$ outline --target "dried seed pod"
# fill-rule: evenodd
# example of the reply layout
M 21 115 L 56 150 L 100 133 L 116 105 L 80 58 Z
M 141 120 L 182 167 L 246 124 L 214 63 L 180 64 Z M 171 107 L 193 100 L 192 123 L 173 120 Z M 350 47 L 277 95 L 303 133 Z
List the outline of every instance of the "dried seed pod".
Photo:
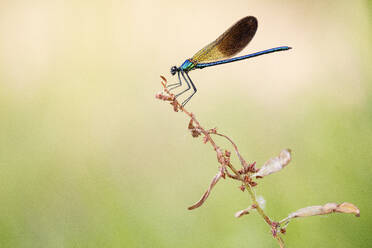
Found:
M 234 217 L 235 216 L 237 218 L 241 217 L 241 216 L 249 214 L 249 211 L 253 209 L 251 205 L 250 207 L 247 208 L 239 211 L 235 213 Z
M 209 187 L 198 202 L 189 207 L 188 206 L 188 210 L 192 210 L 201 206 L 207 199 L 210 193 L 214 186 L 215 186 L 222 176 L 222 174 L 221 169 L 212 180 Z
M 328 203 L 322 206 L 321 205 L 305 207 L 298 210 L 288 215 L 288 217 L 281 221 L 279 222 L 282 223 L 287 222 L 291 219 L 300 217 L 304 217 L 321 215 L 333 213 L 337 212 L 340 213 L 350 213 L 355 214 L 356 218 L 360 216 L 360 210 L 354 205 L 351 203 L 345 202 L 341 204 L 333 203 Z
M 269 160 L 259 169 L 257 173 L 253 174 L 252 177 L 264 177 L 271 174 L 279 171 L 283 169 L 291 160 L 291 150 L 287 149 L 284 150 L 279 153 L 279 156 L 276 157 Z

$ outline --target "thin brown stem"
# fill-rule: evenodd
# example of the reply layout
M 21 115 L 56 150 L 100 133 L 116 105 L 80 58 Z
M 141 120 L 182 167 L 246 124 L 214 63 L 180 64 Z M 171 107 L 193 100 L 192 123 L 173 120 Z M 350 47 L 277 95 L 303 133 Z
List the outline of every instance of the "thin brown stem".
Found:
M 278 237 L 276 238 L 280 246 L 280 248 L 284 248 L 285 246 L 285 244 L 283 240 L 280 236 L 276 236 Z

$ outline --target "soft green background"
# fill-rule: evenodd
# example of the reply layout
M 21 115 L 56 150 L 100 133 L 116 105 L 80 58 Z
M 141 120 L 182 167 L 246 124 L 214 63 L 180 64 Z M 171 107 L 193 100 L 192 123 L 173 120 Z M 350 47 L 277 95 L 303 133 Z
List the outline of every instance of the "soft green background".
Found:
M 194 1 L 58 1 L 37 0 L 33 1 L 0 1 L 0 247 L 231 247 L 278 247 L 265 223 L 254 213 L 239 219 L 233 217 L 233 213 L 250 205 L 248 194 L 239 191 L 235 182 L 223 181 L 218 184 L 207 203 L 201 208 L 190 212 L 186 208 L 200 197 L 217 170 L 215 154 L 209 145 L 191 137 L 187 130 L 187 118 L 181 113 L 173 113 L 170 106 L 153 98 L 161 88 L 159 74 L 163 75 L 173 82 L 168 70 L 174 63 L 178 65 L 220 34 L 241 17 L 252 14 L 260 20 L 256 36 L 243 54 L 282 45 L 293 46 L 293 50 L 264 56 L 247 61 L 192 72 L 191 76 L 196 83 L 199 91 L 187 106 L 206 127 L 215 127 L 235 140 L 246 159 L 261 164 L 285 148 L 293 149 L 293 161 L 286 169 L 261 181 L 255 191 L 266 199 L 266 212 L 277 221 L 298 208 L 330 202 L 352 202 L 361 209 L 361 218 L 339 214 L 295 220 L 289 225 L 284 238 L 289 247 L 371 247 L 372 243 L 372 152 L 372 45 L 372 1 L 273 1 Z

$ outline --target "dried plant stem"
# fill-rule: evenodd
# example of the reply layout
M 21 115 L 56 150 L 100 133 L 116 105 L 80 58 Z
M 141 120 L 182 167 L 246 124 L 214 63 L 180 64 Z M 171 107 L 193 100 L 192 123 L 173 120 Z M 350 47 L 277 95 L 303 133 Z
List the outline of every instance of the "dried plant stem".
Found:
M 157 98 L 164 100 L 170 101 L 173 106 L 175 111 L 181 110 L 184 113 L 191 118 L 190 123 L 193 123 L 195 129 L 201 133 L 205 136 L 205 140 L 210 143 L 217 154 L 218 159 L 222 166 L 230 168 L 234 174 L 232 177 L 242 182 L 246 190 L 250 196 L 252 204 L 259 214 L 270 227 L 273 228 L 273 223 L 264 211 L 257 201 L 256 196 L 252 188 L 248 182 L 246 182 L 242 176 L 236 168 L 231 164 L 229 160 L 226 163 L 226 159 L 221 159 L 221 156 L 224 157 L 221 150 L 211 136 L 213 134 L 220 136 L 228 140 L 232 145 L 238 157 L 243 168 L 248 166 L 248 165 L 240 153 L 237 146 L 232 139 L 225 135 L 217 132 L 216 129 L 211 130 L 207 130 L 202 127 L 199 122 L 196 118 L 194 114 L 188 111 L 177 101 L 172 93 L 170 93 L 166 86 L 166 79 L 162 77 L 165 82 L 161 84 L 164 86 L 164 91 L 167 93 L 169 98 L 164 99 L 165 96 L 157 95 Z M 276 238 L 280 246 L 280 247 L 284 247 L 284 242 L 277 232 L 277 234 L 273 236 Z
M 248 214 L 250 210 L 255 209 L 258 213 L 271 228 L 272 235 L 277 241 L 280 247 L 286 247 L 281 236 L 286 232 L 286 227 L 293 218 L 313 216 L 334 213 L 351 213 L 358 217 L 360 216 L 360 211 L 353 203 L 344 202 L 340 204 L 336 203 L 328 203 L 324 205 L 316 205 L 303 208 L 291 213 L 284 219 L 278 222 L 272 221 L 265 213 L 262 207 L 260 206 L 253 189 L 257 184 L 253 179 L 266 177 L 283 169 L 291 160 L 291 153 L 290 149 L 282 150 L 278 156 L 270 159 L 259 169 L 255 169 L 255 163 L 249 164 L 245 160 L 240 153 L 237 146 L 231 138 L 221 133 L 217 132 L 216 128 L 210 129 L 206 129 L 201 126 L 194 114 L 188 111 L 178 102 L 173 94 L 168 91 L 166 84 L 167 80 L 161 76 L 165 94 L 160 93 L 155 96 L 161 100 L 170 102 L 175 112 L 180 110 L 190 118 L 188 129 L 190 130 L 193 137 L 197 137 L 204 135 L 203 140 L 205 144 L 210 143 L 217 155 L 217 159 L 220 165 L 218 173 L 213 178 L 208 189 L 198 202 L 188 208 L 190 210 L 200 207 L 206 200 L 209 196 L 212 189 L 218 182 L 222 178 L 227 177 L 241 182 L 240 190 L 248 192 L 252 202 L 251 206 L 240 211 L 235 214 L 237 218 L 242 216 Z M 232 164 L 230 160 L 230 151 L 224 149 L 224 153 L 212 138 L 213 134 L 224 138 L 230 142 L 241 164 L 241 169 L 236 169 Z
M 280 247 L 282 248 L 286 247 L 285 246 L 283 239 L 279 236 L 276 237 L 276 238 L 278 242 Z

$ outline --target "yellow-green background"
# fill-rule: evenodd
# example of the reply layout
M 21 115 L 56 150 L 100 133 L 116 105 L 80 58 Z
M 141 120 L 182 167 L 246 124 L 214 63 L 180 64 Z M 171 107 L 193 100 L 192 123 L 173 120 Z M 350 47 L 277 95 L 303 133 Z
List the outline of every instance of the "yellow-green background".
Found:
M 237 220 L 233 213 L 250 205 L 248 194 L 238 191 L 236 182 L 220 181 L 203 207 L 189 212 L 186 207 L 198 200 L 217 170 L 216 156 L 211 147 L 190 136 L 187 130 L 187 118 L 181 113 L 173 113 L 170 106 L 153 98 L 161 88 L 159 74 L 174 82 L 169 73 L 170 66 L 181 63 L 215 38 L 241 17 L 252 14 L 259 19 L 259 27 L 255 37 L 243 54 L 282 45 L 292 46 L 293 50 L 264 56 L 233 64 L 194 71 L 190 74 L 199 90 L 187 107 L 196 114 L 206 127 L 215 127 L 235 140 L 246 159 L 262 164 L 285 148 L 293 149 L 293 161 L 286 169 L 259 182 L 256 192 L 265 198 L 267 214 L 277 221 L 298 208 L 330 202 L 352 202 L 361 208 L 361 218 L 339 214 L 295 220 L 289 225 L 284 238 L 289 247 L 371 247 L 372 219 L 371 211 L 372 199 L 372 86 L 372 1 L 273 1 L 193 1 L 52 1 L 16 1 L 0 1 L 0 247 L 277 247 L 265 222 L 254 213 Z

